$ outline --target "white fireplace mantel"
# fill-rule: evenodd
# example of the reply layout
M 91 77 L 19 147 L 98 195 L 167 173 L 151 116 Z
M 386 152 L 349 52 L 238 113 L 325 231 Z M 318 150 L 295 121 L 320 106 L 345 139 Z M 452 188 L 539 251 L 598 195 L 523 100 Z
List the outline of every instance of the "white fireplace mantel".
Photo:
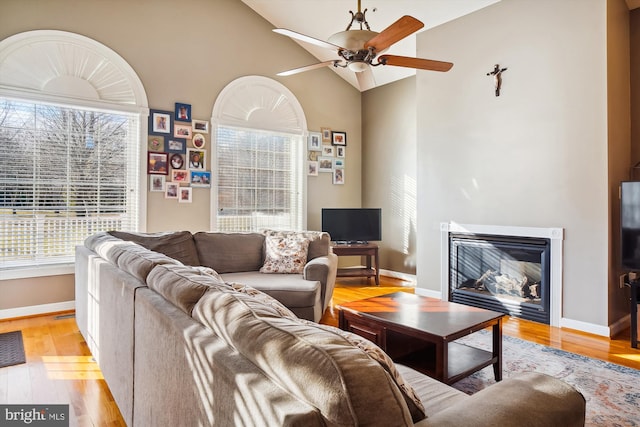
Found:
M 449 222 L 440 224 L 441 238 L 441 294 L 443 300 L 449 300 L 449 233 L 464 234 L 474 234 L 523 237 L 546 238 L 550 240 L 550 325 L 559 327 L 562 315 L 563 259 L 564 228 L 549 228 L 531 227 L 461 224 Z

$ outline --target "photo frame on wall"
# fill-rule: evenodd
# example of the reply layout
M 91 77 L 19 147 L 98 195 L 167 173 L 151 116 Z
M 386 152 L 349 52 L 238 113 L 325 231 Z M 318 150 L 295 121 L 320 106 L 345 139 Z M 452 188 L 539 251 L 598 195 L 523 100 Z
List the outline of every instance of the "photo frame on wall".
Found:
M 346 147 L 342 146 L 336 146 L 336 157 L 340 158 L 344 158 L 346 153 Z
M 342 168 L 337 168 L 333 170 L 333 184 L 343 185 L 344 183 L 344 169 Z
M 167 141 L 166 146 L 168 152 L 171 153 L 185 154 L 186 152 L 186 140 L 182 139 L 178 139 L 172 138 Z
M 165 151 L 165 141 L 164 136 L 156 135 L 148 135 L 148 145 L 147 147 L 148 151 L 163 152 Z
M 150 182 L 149 180 L 150 186 L 149 191 L 152 192 L 164 192 L 165 190 L 165 185 L 166 177 L 163 175 L 154 175 L 150 176 Z
M 191 105 L 183 103 L 175 103 L 175 120 L 183 122 L 191 122 Z
M 174 127 L 174 138 L 191 139 L 192 137 L 192 129 L 190 125 L 185 125 L 175 124 Z
M 170 157 L 170 164 L 173 169 L 183 169 L 184 167 L 184 156 L 181 154 L 177 153 L 173 153 Z
M 175 169 L 171 171 L 171 181 L 177 183 L 189 183 L 189 181 L 190 175 L 188 171 L 179 169 Z
M 148 174 L 168 175 L 168 154 L 161 152 L 148 152 Z
M 207 187 L 207 188 L 211 187 L 211 171 L 205 171 L 191 170 L 190 173 L 191 186 L 194 187 Z
M 311 151 L 321 151 L 322 149 L 322 138 L 321 133 L 317 132 L 310 132 L 308 136 L 308 150 Z
M 323 145 L 322 147 L 322 151 L 321 155 L 324 156 L 328 156 L 332 157 L 335 156 L 335 151 L 334 146 L 330 145 Z
M 332 139 L 331 136 L 331 129 L 329 128 L 323 127 L 321 128 L 322 142 L 325 143 L 330 143 Z
M 332 172 L 333 170 L 333 158 L 331 157 L 319 157 L 318 164 L 318 172 Z
M 191 148 L 187 148 L 187 168 L 191 170 L 205 170 L 206 158 L 206 150 Z
M 192 119 L 192 127 L 194 132 L 205 133 L 209 133 L 209 122 L 204 120 L 198 120 L 194 119 L 193 121 Z
M 170 199 L 177 199 L 178 197 L 178 192 L 181 186 L 177 183 L 170 182 L 166 182 L 165 189 L 165 198 Z
M 206 141 L 206 140 L 203 134 L 197 133 L 193 135 L 192 143 L 194 147 L 199 149 L 204 148 Z
M 331 143 L 336 146 L 338 145 L 342 146 L 346 146 L 347 144 L 347 137 L 346 132 L 336 132 L 332 131 L 332 139 Z
M 149 133 L 162 134 L 171 134 L 172 128 L 171 112 L 167 111 L 155 110 L 151 109 L 149 117 Z
M 319 166 L 318 161 L 307 161 L 307 175 L 312 176 L 318 176 L 318 170 Z
M 178 192 L 178 199 L 179 203 L 192 203 L 192 188 L 190 187 L 179 187 Z

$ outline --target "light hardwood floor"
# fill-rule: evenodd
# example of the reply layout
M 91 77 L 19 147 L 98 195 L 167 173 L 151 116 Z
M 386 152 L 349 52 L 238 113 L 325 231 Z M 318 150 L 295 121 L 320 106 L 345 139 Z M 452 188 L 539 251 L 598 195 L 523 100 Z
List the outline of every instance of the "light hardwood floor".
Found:
M 27 363 L 0 369 L 0 403 L 21 403 L 44 404 L 65 403 L 70 404 L 71 426 L 121 426 L 125 425 L 101 374 L 76 326 L 72 312 L 0 321 L 0 333 L 22 329 Z M 504 334 L 633 368 L 640 369 L 640 350 L 630 348 L 628 331 L 611 339 L 567 329 L 561 329 L 509 317 L 504 323 L 503 330 Z M 381 285 L 377 287 L 363 279 L 340 279 L 333 296 L 333 305 L 397 291 L 414 292 L 413 288 L 406 282 L 381 276 Z M 337 325 L 337 311 L 332 307 L 323 315 L 322 323 Z

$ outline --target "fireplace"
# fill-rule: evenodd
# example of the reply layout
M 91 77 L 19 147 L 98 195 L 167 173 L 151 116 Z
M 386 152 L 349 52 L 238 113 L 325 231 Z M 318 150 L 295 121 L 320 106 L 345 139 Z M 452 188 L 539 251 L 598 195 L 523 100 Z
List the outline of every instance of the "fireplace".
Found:
M 550 325 L 550 287 L 551 283 L 550 270 L 550 258 L 551 246 L 550 239 L 518 236 L 490 235 L 463 233 L 449 233 L 449 300 L 455 302 L 487 309 Z

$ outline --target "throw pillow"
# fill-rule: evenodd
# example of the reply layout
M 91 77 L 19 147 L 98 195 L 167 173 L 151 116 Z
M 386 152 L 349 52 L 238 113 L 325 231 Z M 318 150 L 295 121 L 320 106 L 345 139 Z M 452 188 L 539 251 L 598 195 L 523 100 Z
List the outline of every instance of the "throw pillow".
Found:
M 285 273 L 302 274 L 307 260 L 307 254 L 310 240 L 293 235 L 291 236 L 266 236 L 265 241 L 265 261 L 263 265 L 259 270 L 263 273 Z
M 330 241 L 330 237 L 326 232 L 306 230 L 300 231 L 279 230 L 267 229 L 260 229 L 261 233 L 266 237 L 271 236 L 304 238 L 310 241 L 307 257 L 307 262 L 318 257 L 325 256 L 329 253 Z

